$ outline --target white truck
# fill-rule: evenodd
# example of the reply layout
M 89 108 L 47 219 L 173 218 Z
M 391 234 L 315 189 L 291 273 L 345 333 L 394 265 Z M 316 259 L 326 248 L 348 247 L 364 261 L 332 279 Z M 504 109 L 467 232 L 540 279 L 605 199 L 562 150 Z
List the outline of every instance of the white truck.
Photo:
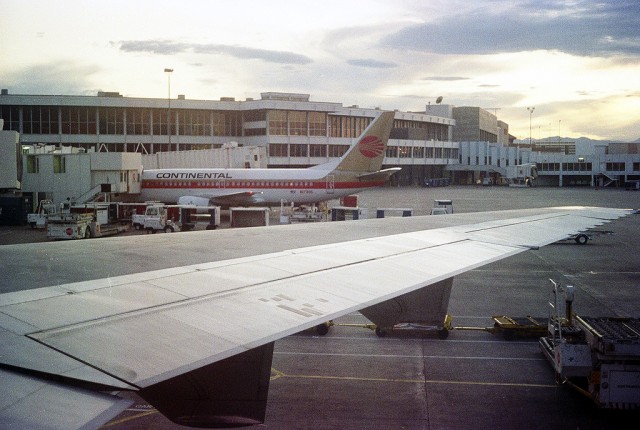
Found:
M 207 230 L 216 229 L 220 224 L 220 207 L 216 206 L 172 205 L 167 205 L 156 202 L 148 203 L 143 214 L 133 214 L 131 218 L 132 226 L 138 230 L 144 230 L 154 233 L 158 231 L 170 232 L 183 231 L 187 231 L 195 229 L 197 224 L 204 224 Z M 204 211 L 208 213 L 200 213 Z
M 453 214 L 453 205 L 452 200 L 446 199 L 447 200 L 441 199 L 436 199 L 430 213 L 432 215 Z
M 535 181 L 538 177 L 537 165 L 534 163 L 526 163 L 521 165 L 509 166 L 507 168 L 507 179 L 510 187 L 533 187 Z
M 79 213 L 60 213 L 48 216 L 47 225 L 47 234 L 49 239 L 57 240 L 78 239 L 84 239 L 92 237 L 91 229 L 94 222 L 93 218 L 93 214 Z
M 56 214 L 57 210 L 56 205 L 50 200 L 41 200 L 38 204 L 38 206 L 35 212 L 27 214 L 27 223 L 33 228 L 37 228 L 41 229 L 46 227 L 48 216 Z
M 155 233 L 158 231 L 163 231 L 167 233 L 174 232 L 179 230 L 179 225 L 172 220 L 168 218 L 167 207 L 164 205 L 158 204 L 154 204 L 146 207 L 144 214 L 132 214 L 132 224 L 134 228 L 138 230 L 143 229 L 149 232 Z

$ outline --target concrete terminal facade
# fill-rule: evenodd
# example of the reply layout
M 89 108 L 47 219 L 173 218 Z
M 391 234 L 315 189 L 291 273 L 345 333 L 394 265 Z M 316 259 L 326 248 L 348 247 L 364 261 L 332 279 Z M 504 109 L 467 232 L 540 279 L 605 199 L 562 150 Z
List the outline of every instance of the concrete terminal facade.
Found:
M 181 95 L 176 99 L 122 97 L 119 93 L 101 92 L 96 96 L 38 95 L 14 95 L 3 89 L 0 98 L 0 117 L 4 119 L 5 129 L 19 132 L 22 145 L 52 145 L 78 148 L 87 152 L 131 153 L 154 154 L 163 152 L 221 148 L 224 143 L 235 141 L 241 147 L 264 148 L 268 167 L 304 167 L 319 164 L 342 155 L 380 110 L 354 106 L 346 107 L 339 103 L 311 101 L 308 94 L 266 92 L 258 99 L 237 100 L 227 97 L 216 100 L 190 100 Z M 540 184 L 557 186 L 572 185 L 604 186 L 613 183 L 620 185 L 626 181 L 640 179 L 640 156 L 637 152 L 637 145 L 623 153 L 610 154 L 605 146 L 588 157 L 539 151 L 530 147 L 513 145 L 514 137 L 509 134 L 508 125 L 486 109 L 475 107 L 458 107 L 440 104 L 428 104 L 423 112 L 396 112 L 396 119 L 384 163 L 385 167 L 400 166 L 403 170 L 393 178 L 394 183 L 422 185 L 429 178 L 449 178 L 453 183 L 474 184 L 488 176 L 495 182 L 505 175 L 507 166 L 531 162 L 537 163 L 540 174 Z

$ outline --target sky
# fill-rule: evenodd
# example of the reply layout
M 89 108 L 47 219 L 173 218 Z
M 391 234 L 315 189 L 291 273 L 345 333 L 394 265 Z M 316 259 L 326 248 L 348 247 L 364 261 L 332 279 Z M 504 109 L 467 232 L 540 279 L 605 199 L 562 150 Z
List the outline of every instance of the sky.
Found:
M 509 133 L 521 139 L 559 136 L 624 141 L 640 140 L 640 4 L 635 0 L 524 0 L 326 0 L 322 1 L 292 0 L 0 0 L 0 86 L 12 94 L 59 95 L 96 95 L 98 91 L 116 91 L 127 97 L 165 98 L 170 96 L 185 95 L 186 99 L 215 100 L 226 97 L 259 99 L 262 92 L 287 92 L 309 94 L 311 100 L 387 110 L 422 111 L 442 95 L 442 103 L 457 106 L 480 106 L 509 124 Z M 174 69 L 170 77 L 165 68 Z

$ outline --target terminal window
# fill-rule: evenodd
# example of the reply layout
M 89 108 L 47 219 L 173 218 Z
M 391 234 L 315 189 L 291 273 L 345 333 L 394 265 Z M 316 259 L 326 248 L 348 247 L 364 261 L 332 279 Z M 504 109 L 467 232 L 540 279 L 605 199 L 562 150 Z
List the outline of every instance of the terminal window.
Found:
M 54 155 L 53 158 L 53 169 L 54 173 L 66 173 L 66 157 L 65 157 L 61 155 Z
M 624 171 L 625 169 L 625 163 L 623 162 L 607 162 L 606 165 L 606 170 L 609 171 Z
M 33 155 L 29 155 L 28 157 L 27 155 L 27 173 L 39 173 L 39 159 L 37 156 Z

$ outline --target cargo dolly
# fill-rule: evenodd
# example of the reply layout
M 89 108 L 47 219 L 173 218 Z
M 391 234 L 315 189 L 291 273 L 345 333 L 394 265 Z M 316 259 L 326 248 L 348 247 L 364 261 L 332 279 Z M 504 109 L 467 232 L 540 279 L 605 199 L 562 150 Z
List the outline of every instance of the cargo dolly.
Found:
M 594 230 L 589 232 L 580 232 L 576 234 L 571 235 L 562 240 L 565 241 L 574 240 L 577 244 L 584 245 L 588 243 L 594 236 L 605 235 L 612 235 L 613 231 Z
M 456 330 L 466 330 L 485 331 L 494 334 L 501 334 L 507 340 L 512 340 L 518 338 L 538 338 L 547 332 L 547 319 L 538 317 L 527 316 L 525 317 L 512 317 L 504 315 L 494 315 L 492 318 L 494 322 L 494 326 L 485 327 L 453 326 L 452 328 Z
M 407 332 L 412 331 L 418 333 L 435 332 L 440 339 L 445 339 L 448 337 L 450 330 L 455 329 L 452 325 L 452 318 L 450 315 L 446 315 L 442 325 L 429 325 L 413 322 L 399 323 L 391 327 L 382 328 L 372 323 L 361 324 L 341 323 L 337 323 L 332 320 L 318 325 L 314 327 L 316 334 L 322 336 L 327 334 L 330 327 L 335 326 L 345 327 L 364 328 L 374 331 L 378 337 L 384 337 L 391 332 Z
M 512 317 L 504 315 L 494 315 L 492 318 L 494 322 L 493 326 L 487 327 L 453 326 L 452 315 L 446 315 L 442 325 L 428 325 L 417 323 L 401 323 L 397 324 L 392 327 L 383 328 L 379 327 L 372 323 L 364 324 L 357 324 L 337 323 L 330 321 L 316 326 L 315 330 L 318 335 L 324 335 L 328 333 L 330 327 L 334 326 L 364 328 L 374 331 L 377 336 L 382 337 L 386 336 L 389 332 L 406 332 L 410 331 L 423 332 L 435 332 L 440 339 L 446 339 L 451 330 L 461 330 L 484 331 L 494 334 L 502 334 L 506 340 L 512 340 L 518 338 L 538 338 L 547 332 L 547 319 L 529 316 L 523 317 Z

